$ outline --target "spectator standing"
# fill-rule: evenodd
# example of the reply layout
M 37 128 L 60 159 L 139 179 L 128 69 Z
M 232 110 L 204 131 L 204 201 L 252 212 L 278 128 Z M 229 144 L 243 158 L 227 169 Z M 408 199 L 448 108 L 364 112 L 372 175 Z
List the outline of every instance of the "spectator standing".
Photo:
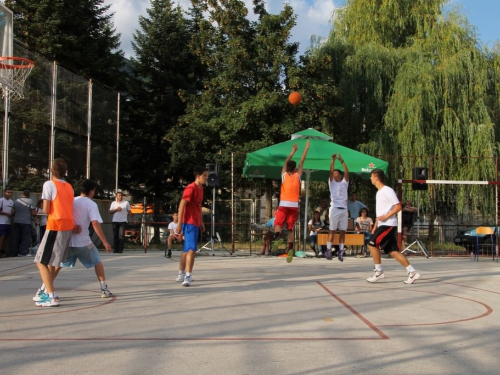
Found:
M 33 217 L 37 212 L 30 197 L 30 189 L 25 189 L 21 197 L 15 201 L 13 207 L 15 212 L 13 218 L 13 229 L 11 245 L 11 255 L 15 257 L 18 256 L 29 256 L 29 249 L 31 245 L 31 232 Z
M 8 187 L 4 190 L 4 194 L 2 198 L 0 198 L 0 258 L 3 258 L 9 255 L 6 250 L 6 245 L 8 235 L 9 237 L 11 226 L 11 219 L 14 215 L 14 202 L 11 198 L 12 194 L 12 190 Z
M 361 214 L 361 210 L 362 208 L 366 208 L 367 210 L 367 206 L 361 202 L 357 200 L 357 193 L 356 191 L 352 191 L 350 195 L 350 197 L 347 203 L 347 207 L 350 214 L 350 217 L 354 218 L 358 218 Z
M 122 190 L 118 189 L 116 193 L 116 200 L 112 202 L 110 208 L 109 213 L 113 215 L 112 220 L 113 238 L 113 242 L 114 248 L 113 253 L 123 253 L 125 238 L 125 230 L 128 222 L 127 218 L 131 213 L 131 208 L 129 202 L 123 200 L 123 194 Z

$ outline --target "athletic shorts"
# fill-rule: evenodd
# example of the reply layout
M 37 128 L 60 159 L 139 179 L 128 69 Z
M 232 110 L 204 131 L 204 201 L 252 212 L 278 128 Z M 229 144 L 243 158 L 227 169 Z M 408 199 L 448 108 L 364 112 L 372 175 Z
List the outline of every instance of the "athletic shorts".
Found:
M 88 269 L 94 267 L 101 262 L 98 250 L 93 243 L 87 246 L 81 247 L 69 247 L 68 254 L 65 262 L 61 262 L 60 266 L 65 268 L 70 267 L 75 267 L 77 259 L 79 259 L 83 266 Z
M 345 209 L 333 208 L 335 207 L 330 207 L 329 218 L 329 230 L 333 231 L 338 230 L 342 231 L 346 231 L 348 226 L 348 210 L 344 208 Z
M 375 233 L 371 237 L 369 242 L 369 246 L 375 247 L 378 249 L 383 249 L 387 255 L 393 251 L 399 251 L 397 240 L 397 227 L 393 226 L 381 226 L 376 229 Z
M 297 207 L 287 207 L 279 206 L 277 210 L 274 222 L 274 226 L 280 226 L 283 230 L 285 222 L 289 231 L 293 229 L 298 217 L 298 212 L 299 212 Z
M 72 230 L 64 231 L 60 231 L 46 230 L 38 248 L 34 261 L 35 263 L 39 263 L 56 267 L 60 267 L 60 264 L 65 261 L 68 253 L 69 242 L 72 234 Z
M 184 239 L 183 252 L 188 253 L 186 252 L 193 251 L 197 251 L 197 246 L 200 229 L 199 227 L 191 224 L 182 224 L 182 232 L 184 236 Z
M 9 224 L 0 224 L 0 237 L 8 237 L 10 233 L 10 229 L 11 225 Z

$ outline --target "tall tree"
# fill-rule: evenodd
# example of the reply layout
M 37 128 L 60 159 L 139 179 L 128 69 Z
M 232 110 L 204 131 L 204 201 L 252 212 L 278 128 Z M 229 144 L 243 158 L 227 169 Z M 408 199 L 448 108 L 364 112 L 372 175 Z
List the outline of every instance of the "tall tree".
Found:
M 137 57 L 131 59 L 131 73 L 128 83 L 127 117 L 124 121 L 122 155 L 122 164 L 125 185 L 137 196 L 143 195 L 155 199 L 157 209 L 160 201 L 171 200 L 176 202 L 178 197 L 175 193 L 178 181 L 174 176 L 170 151 L 171 145 L 167 134 L 177 124 L 179 117 L 184 114 L 186 105 L 181 98 L 181 94 L 186 95 L 192 94 L 196 88 L 198 65 L 197 60 L 188 47 L 191 39 L 192 21 L 188 20 L 181 8 L 170 0 L 152 0 L 146 16 L 139 16 L 140 29 L 135 32 L 133 46 Z M 186 166 L 181 167 L 185 175 Z M 187 178 L 192 179 L 191 172 Z
M 411 178 L 412 169 L 417 163 L 430 168 L 434 178 L 441 179 L 487 180 L 494 177 L 495 165 L 491 156 L 497 153 L 498 145 L 491 116 L 493 108 L 498 108 L 498 96 L 493 98 L 493 58 L 480 47 L 473 29 L 457 10 L 443 11 L 444 0 L 383 0 L 375 2 L 368 0 L 348 0 L 346 6 L 337 15 L 331 35 L 324 45 L 315 52 L 319 56 L 326 53 L 341 61 L 333 65 L 332 74 L 337 79 L 344 116 L 335 128 L 343 132 L 344 138 L 357 137 L 361 150 L 380 155 L 411 155 L 417 158 L 399 158 L 399 164 L 392 164 L 392 178 Z M 457 188 L 457 193 L 451 199 L 460 198 L 457 206 L 460 211 L 468 204 L 474 206 L 471 194 L 478 193 L 473 189 Z M 439 196 L 442 187 L 434 186 L 433 191 L 437 199 L 447 199 Z M 473 161 L 467 157 L 481 157 Z
M 171 136 L 174 141 L 172 149 L 172 162 L 176 165 L 190 165 L 195 159 L 229 164 L 232 151 L 251 151 L 286 139 L 301 126 L 293 116 L 298 112 L 287 101 L 292 73 L 297 66 L 296 56 L 298 45 L 289 41 L 296 18 L 291 7 L 287 3 L 279 14 L 274 15 L 266 12 L 263 0 L 255 0 L 253 12 L 258 16 L 256 21 L 248 20 L 248 11 L 243 1 L 236 0 L 192 0 L 192 10 L 198 14 L 208 14 L 208 18 L 199 20 L 199 30 L 190 46 L 206 68 L 207 74 L 203 81 L 203 90 L 188 98 L 187 112 L 182 121 L 173 131 Z
M 116 31 L 111 20 L 113 14 L 109 12 L 110 5 L 103 5 L 104 0 L 5 0 L 6 5 L 14 12 L 14 29 L 15 39 L 21 42 L 31 51 L 39 53 L 48 60 L 55 61 L 62 66 L 86 78 L 91 78 L 113 87 L 118 87 L 120 80 L 120 68 L 123 63 L 123 53 L 119 48 L 120 44 L 119 40 L 120 36 Z

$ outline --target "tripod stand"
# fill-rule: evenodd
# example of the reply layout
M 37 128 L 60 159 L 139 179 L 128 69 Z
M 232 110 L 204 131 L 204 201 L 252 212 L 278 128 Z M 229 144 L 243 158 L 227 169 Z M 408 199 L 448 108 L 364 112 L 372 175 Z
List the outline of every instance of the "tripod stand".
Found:
M 216 241 L 220 245 L 220 250 L 224 250 L 231 254 L 231 252 L 223 246 L 219 233 L 215 231 L 215 187 L 213 187 L 213 196 L 211 210 L 211 221 L 210 240 L 206 243 L 199 249 L 198 249 L 197 253 L 203 250 L 207 250 L 211 251 L 213 257 L 215 255 L 214 246 Z
M 418 192 L 417 195 L 417 237 L 414 241 L 401 251 L 401 254 L 404 254 L 406 252 L 410 252 L 415 254 L 422 253 L 427 257 L 425 258 L 429 258 L 429 255 L 424 245 L 420 240 L 419 238 L 420 230 L 419 232 L 420 226 L 420 217 L 419 213 L 420 211 L 420 207 L 419 202 L 420 192 Z M 417 249 L 415 250 L 410 248 L 415 245 L 417 245 Z

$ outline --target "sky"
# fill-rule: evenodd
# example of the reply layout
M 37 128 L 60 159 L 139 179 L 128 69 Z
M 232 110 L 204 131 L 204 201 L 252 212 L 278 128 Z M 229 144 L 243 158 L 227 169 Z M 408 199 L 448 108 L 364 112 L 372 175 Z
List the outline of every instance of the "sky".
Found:
M 300 43 L 299 53 L 304 54 L 309 47 L 312 36 L 327 37 L 331 28 L 331 18 L 334 10 L 344 4 L 345 0 L 288 0 L 297 15 L 297 24 L 292 31 L 291 41 Z M 500 0 L 449 0 L 450 4 L 462 7 L 462 11 L 467 17 L 472 25 L 476 27 L 478 37 L 484 45 L 491 48 L 496 41 L 500 41 L 500 22 L 498 22 L 498 14 L 500 14 Z M 111 4 L 110 11 L 114 13 L 113 22 L 117 30 L 121 35 L 121 48 L 125 53 L 126 58 L 135 55 L 131 46 L 132 36 L 139 28 L 138 21 L 138 15 L 147 16 L 146 9 L 150 7 L 150 0 L 104 0 L 104 4 Z M 277 14 L 283 7 L 284 0 L 267 0 L 266 5 L 269 13 Z M 178 0 L 179 4 L 187 9 L 190 0 Z M 252 0 L 244 0 L 251 14 Z

